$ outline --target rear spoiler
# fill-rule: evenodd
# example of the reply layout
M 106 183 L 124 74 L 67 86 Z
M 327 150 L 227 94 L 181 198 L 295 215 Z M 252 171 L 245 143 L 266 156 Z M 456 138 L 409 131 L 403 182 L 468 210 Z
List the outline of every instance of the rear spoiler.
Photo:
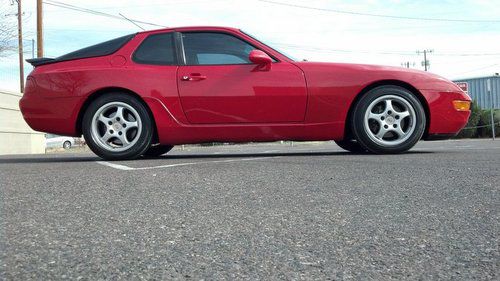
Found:
M 27 59 L 26 61 L 31 64 L 31 65 L 35 67 L 46 64 L 57 62 L 57 60 L 53 58 L 35 58 L 31 59 Z

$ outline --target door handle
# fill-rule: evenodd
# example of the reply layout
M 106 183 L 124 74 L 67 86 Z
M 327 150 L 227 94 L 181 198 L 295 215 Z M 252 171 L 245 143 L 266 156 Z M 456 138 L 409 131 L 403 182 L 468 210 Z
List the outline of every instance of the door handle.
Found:
M 207 76 L 202 75 L 198 73 L 193 73 L 189 75 L 186 75 L 182 76 L 182 80 L 185 81 L 198 81 L 207 79 Z

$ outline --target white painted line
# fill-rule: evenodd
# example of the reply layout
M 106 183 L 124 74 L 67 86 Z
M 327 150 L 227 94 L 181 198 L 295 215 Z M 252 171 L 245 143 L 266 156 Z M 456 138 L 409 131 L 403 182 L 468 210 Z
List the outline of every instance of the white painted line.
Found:
M 109 167 L 120 170 L 130 171 L 131 170 L 145 170 L 158 169 L 176 167 L 185 166 L 189 166 L 202 164 L 219 163 L 239 162 L 250 161 L 260 160 L 264 159 L 277 158 L 279 157 L 258 157 L 256 158 L 231 159 L 225 160 L 204 161 L 196 162 L 191 162 L 172 164 L 156 166 L 146 167 L 140 167 L 136 168 L 118 164 L 116 164 L 104 161 L 96 161 L 96 163 Z
M 97 164 L 99 164 L 116 169 L 121 170 L 134 170 L 134 168 L 123 165 L 116 164 L 104 161 L 96 161 Z

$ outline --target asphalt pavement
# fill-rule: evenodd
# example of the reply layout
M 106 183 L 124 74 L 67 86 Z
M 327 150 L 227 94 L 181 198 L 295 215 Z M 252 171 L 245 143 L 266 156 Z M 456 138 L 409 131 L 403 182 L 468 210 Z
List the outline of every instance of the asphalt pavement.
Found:
M 163 158 L 106 162 L 89 153 L 7 156 L 0 157 L 0 280 L 117 279 L 195 279 L 219 280 L 224 279 L 289 279 L 376 280 L 407 279 L 500 280 L 500 141 L 482 140 L 454 141 L 421 142 L 408 153 L 400 155 L 357 155 L 344 152 L 332 142 L 316 143 L 276 143 L 202 147 L 177 147 Z

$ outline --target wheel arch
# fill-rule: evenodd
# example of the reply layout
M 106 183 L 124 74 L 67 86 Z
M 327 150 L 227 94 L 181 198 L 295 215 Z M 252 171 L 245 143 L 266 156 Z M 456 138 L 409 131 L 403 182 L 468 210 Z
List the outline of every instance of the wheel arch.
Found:
M 422 105 L 426 116 L 426 120 L 425 129 L 422 139 L 427 138 L 430 121 L 430 110 L 427 101 L 423 95 L 412 85 L 406 82 L 399 80 L 379 80 L 368 85 L 363 88 L 356 96 L 352 102 L 349 108 L 346 120 L 344 127 L 344 139 L 345 139 L 352 135 L 351 129 L 349 125 L 352 119 L 352 115 L 355 107 L 359 100 L 369 91 L 377 87 L 382 86 L 398 86 L 403 88 L 413 93 L 418 99 Z
M 86 99 L 80 108 L 76 122 L 75 126 L 77 134 L 80 135 L 82 134 L 82 125 L 83 117 L 86 111 L 90 104 L 98 98 L 104 95 L 119 92 L 131 96 L 135 98 L 143 104 L 147 110 L 153 123 L 154 128 L 153 139 L 153 143 L 158 142 L 158 131 L 155 119 L 151 109 L 149 106 L 141 96 L 135 92 L 129 89 L 120 87 L 106 87 L 95 91 L 89 95 L 88 95 Z

